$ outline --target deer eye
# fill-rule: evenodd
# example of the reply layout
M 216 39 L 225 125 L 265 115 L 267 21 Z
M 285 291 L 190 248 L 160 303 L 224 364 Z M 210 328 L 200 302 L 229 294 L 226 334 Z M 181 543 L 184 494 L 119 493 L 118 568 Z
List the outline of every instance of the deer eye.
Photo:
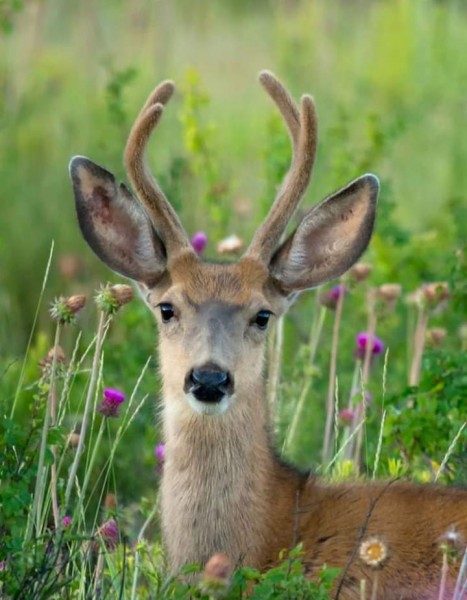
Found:
M 268 325 L 269 319 L 272 313 L 268 310 L 262 310 L 257 313 L 257 314 L 253 320 L 253 322 L 259 329 L 264 330 L 266 329 Z
M 160 303 L 159 306 L 161 314 L 162 321 L 165 323 L 169 322 L 174 316 L 175 314 L 174 308 L 172 304 L 168 303 Z

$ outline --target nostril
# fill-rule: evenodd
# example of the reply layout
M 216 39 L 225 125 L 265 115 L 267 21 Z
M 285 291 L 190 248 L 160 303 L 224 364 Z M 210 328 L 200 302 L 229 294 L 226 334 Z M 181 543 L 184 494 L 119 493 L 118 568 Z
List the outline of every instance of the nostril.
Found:
M 218 370 L 210 370 L 194 369 L 191 373 L 190 378 L 192 382 L 196 385 L 213 388 L 218 388 L 218 387 L 227 385 L 229 382 L 229 376 L 226 372 Z
M 190 371 L 185 378 L 184 389 L 185 393 L 191 394 L 199 401 L 212 403 L 219 402 L 227 395 L 232 395 L 234 386 L 232 377 L 228 372 L 221 369 L 215 365 L 208 364 L 200 368 L 196 368 Z

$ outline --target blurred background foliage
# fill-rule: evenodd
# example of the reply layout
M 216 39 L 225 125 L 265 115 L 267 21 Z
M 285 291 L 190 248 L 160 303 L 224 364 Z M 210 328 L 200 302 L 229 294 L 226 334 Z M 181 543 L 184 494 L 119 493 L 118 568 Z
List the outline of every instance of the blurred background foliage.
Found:
M 209 234 L 208 257 L 216 257 L 216 242 L 235 232 L 247 241 L 268 209 L 291 157 L 285 128 L 256 80 L 259 69 L 270 68 L 296 96 L 311 91 L 318 105 L 321 138 L 313 181 L 303 205 L 308 206 L 367 170 L 379 174 L 382 186 L 376 234 L 365 258 L 375 266 L 371 283 L 398 282 L 407 293 L 428 281 L 449 280 L 453 293 L 448 309 L 433 320 L 448 329 L 446 349 L 456 355 L 455 365 L 448 361 L 457 383 L 466 366 L 458 334 L 467 306 L 465 254 L 467 211 L 467 62 L 462 54 L 467 46 L 467 7 L 463 1 L 419 0 L 236 0 L 192 2 L 185 0 L 120 0 L 65 2 L 58 0 L 4 0 L 0 5 L 0 203 L 0 372 L 3 402 L 15 393 L 29 336 L 34 331 L 24 381 L 25 388 L 37 377 L 36 364 L 52 342 L 47 305 L 56 294 L 92 293 L 103 280 L 118 281 L 95 258 L 82 239 L 77 226 L 67 168 L 70 156 L 83 153 L 125 179 L 121 157 L 129 127 L 150 89 L 164 78 L 174 79 L 179 91 L 167 109 L 149 153 L 153 169 L 190 233 L 203 229 Z M 131 304 L 112 327 L 106 351 L 105 385 L 131 390 L 155 343 L 153 319 L 140 302 Z M 143 380 L 142 392 L 151 394 L 128 436 L 127 448 L 115 459 L 126 480 L 119 482 L 129 500 L 140 498 L 153 484 L 153 448 L 158 438 L 154 406 L 157 402 L 157 370 L 152 367 Z M 297 303 L 287 321 L 278 431 L 281 438 L 308 369 L 296 339 L 307 344 L 315 296 L 308 293 Z M 332 323 L 328 318 L 317 357 L 317 368 L 301 425 L 294 458 L 306 466 L 319 463 Z M 385 399 L 402 397 L 406 389 L 410 314 L 401 306 L 381 324 L 378 332 L 390 349 Z M 346 299 L 338 368 L 340 389 L 347 389 L 352 376 L 354 334 L 366 326 L 364 289 Z M 379 423 L 382 398 L 382 363 L 374 375 L 375 430 Z M 48 281 L 35 329 L 33 323 L 52 241 L 54 249 Z M 446 435 L 452 436 L 465 411 L 465 388 L 454 386 L 459 414 Z M 80 321 L 84 346 L 92 337 L 93 311 L 87 308 Z M 443 361 L 432 358 L 433 371 L 443 380 Z M 433 426 L 439 415 L 435 406 L 426 420 Z M 67 352 L 72 350 L 75 334 L 69 333 Z M 27 415 L 27 392 L 23 392 L 23 415 Z M 432 453 L 425 443 L 422 452 Z

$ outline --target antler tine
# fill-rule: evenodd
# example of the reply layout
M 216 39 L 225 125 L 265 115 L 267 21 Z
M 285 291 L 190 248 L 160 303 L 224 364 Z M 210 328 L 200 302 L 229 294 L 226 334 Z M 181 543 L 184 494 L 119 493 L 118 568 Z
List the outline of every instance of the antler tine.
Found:
M 276 199 L 263 223 L 257 231 L 245 255 L 254 257 L 265 262 L 269 261 L 280 240 L 308 185 L 316 154 L 317 138 L 317 119 L 313 99 L 308 94 L 302 97 L 300 110 L 280 82 L 269 71 L 263 71 L 260 75 L 261 82 L 278 107 L 288 127 L 293 142 L 293 157 L 291 166 L 286 176 Z
M 279 109 L 288 127 L 292 140 L 294 149 L 297 143 L 300 130 L 300 116 L 298 108 L 295 102 L 287 91 L 273 73 L 267 70 L 262 70 L 259 75 L 259 81 L 268 93 Z
M 162 115 L 165 105 L 170 99 L 175 89 L 174 82 L 166 81 L 156 87 L 145 102 L 130 132 L 124 154 L 124 163 L 131 183 L 141 201 L 144 205 L 154 227 L 164 243 L 168 254 L 176 253 L 182 249 L 192 249 L 188 237 L 177 215 L 150 172 L 146 160 L 146 147 L 151 134 L 157 125 Z

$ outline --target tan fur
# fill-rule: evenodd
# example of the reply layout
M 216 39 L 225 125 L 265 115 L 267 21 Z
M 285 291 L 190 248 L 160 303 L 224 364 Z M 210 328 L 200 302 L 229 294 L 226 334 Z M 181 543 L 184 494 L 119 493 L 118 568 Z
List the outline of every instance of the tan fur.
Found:
M 149 97 L 132 129 L 125 154 L 127 168 L 144 210 L 125 188 L 117 188 L 114 176 L 85 157 L 74 157 L 70 166 L 79 224 L 90 247 L 111 268 L 136 281 L 160 325 L 159 355 L 163 384 L 162 420 L 167 453 L 162 486 L 162 524 L 171 570 L 176 572 L 184 565 L 197 562 L 205 563 L 216 552 L 226 553 L 235 565 L 245 564 L 263 569 L 276 563 L 281 550 L 303 543 L 307 572 L 311 578 L 323 563 L 343 569 L 335 589 L 337 598 L 360 599 L 360 580 L 367 580 L 368 591 L 377 577 L 379 599 L 437 599 L 442 559 L 440 544 L 448 533 L 461 553 L 467 541 L 467 490 L 393 482 L 331 486 L 280 462 L 272 448 L 265 403 L 263 367 L 266 331 L 256 319 L 265 311 L 272 312 L 271 321 L 283 314 L 297 293 L 341 275 L 359 258 L 371 239 L 379 185 L 375 175 L 363 175 L 307 212 L 291 236 L 281 244 L 279 240 L 308 183 L 316 147 L 316 118 L 311 97 L 304 96 L 300 111 L 274 75 L 263 71 L 260 80 L 281 111 L 292 137 L 294 156 L 291 169 L 270 212 L 243 258 L 233 264 L 208 264 L 197 258 L 173 209 L 150 175 L 143 158 L 147 141 L 173 91 L 172 82 L 161 83 Z M 229 374 L 229 385 L 216 400 L 195 399 L 189 388 L 194 370 L 212 372 L 212 364 L 218 372 Z M 375 535 L 387 549 L 387 556 L 378 569 L 367 564 L 359 555 L 359 547 Z M 459 562 L 450 561 L 446 589 L 452 594 Z M 163 319 L 163 305 L 171 307 L 171 318 Z

